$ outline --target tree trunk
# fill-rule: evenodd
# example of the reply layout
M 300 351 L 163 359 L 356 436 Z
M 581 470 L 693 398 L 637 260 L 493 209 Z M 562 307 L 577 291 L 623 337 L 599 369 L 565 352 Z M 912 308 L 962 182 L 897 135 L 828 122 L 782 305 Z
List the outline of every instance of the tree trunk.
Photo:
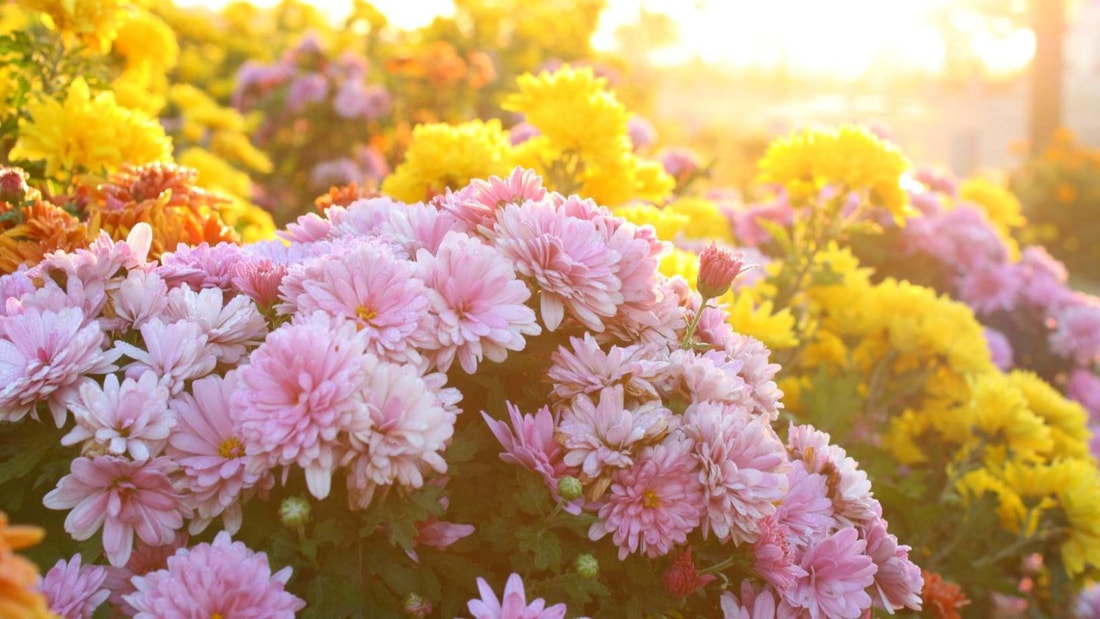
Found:
M 1036 48 L 1031 71 L 1031 88 L 1029 118 L 1029 150 L 1032 155 L 1038 155 L 1043 151 L 1062 122 L 1064 58 L 1064 39 L 1067 9 L 1065 0 L 1031 0 L 1031 20 L 1036 40 Z

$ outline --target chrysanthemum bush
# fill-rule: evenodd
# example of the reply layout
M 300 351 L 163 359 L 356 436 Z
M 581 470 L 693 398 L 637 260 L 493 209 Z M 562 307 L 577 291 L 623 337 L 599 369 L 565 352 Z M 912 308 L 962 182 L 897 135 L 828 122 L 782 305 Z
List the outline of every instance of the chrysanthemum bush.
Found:
M 656 264 L 667 248 L 649 228 L 632 225 L 590 200 L 548 192 L 534 172 L 517 169 L 508 177 L 479 180 L 427 203 L 406 204 L 380 196 L 303 217 L 282 232 L 285 242 L 182 246 L 149 261 L 150 228 L 138 224 L 125 242 L 101 237 L 85 249 L 49 253 L 40 263 L 0 278 L 6 301 L 0 322 L 1 377 L 0 509 L 50 531 L 36 557 L 45 564 L 65 558 L 39 586 L 54 607 L 89 608 L 109 591 L 110 606 L 140 617 L 234 615 L 247 607 L 267 616 L 521 616 L 640 616 L 654 612 L 737 616 L 773 607 L 785 615 L 857 617 L 870 609 L 920 609 L 921 572 L 891 530 L 860 464 L 813 426 L 777 423 L 783 403 L 767 347 L 730 327 L 714 296 L 724 293 L 743 266 L 738 256 L 718 248 L 704 255 L 702 298 L 685 279 L 660 275 Z
M 792 418 L 824 428 L 858 458 L 874 483 L 896 532 L 912 546 L 914 559 L 926 570 L 925 609 L 945 617 L 965 603 L 980 617 L 1008 604 L 1055 616 L 1071 606 L 1075 591 L 1094 577 L 1098 559 L 1095 534 L 1100 503 L 1100 474 L 1090 453 L 1087 411 L 1060 393 L 1061 382 L 1020 368 L 1006 373 L 993 362 L 988 331 L 978 319 L 986 313 L 925 287 L 889 275 L 913 276 L 919 283 L 938 272 L 952 283 L 977 276 L 964 258 L 985 253 L 984 247 L 1000 247 L 1000 260 L 1012 253 L 1004 240 L 1020 224 L 1018 212 L 986 181 L 966 184 L 961 193 L 974 203 L 988 204 L 981 217 L 961 203 L 942 216 L 962 222 L 969 213 L 976 221 L 989 212 L 999 225 L 933 225 L 925 196 L 904 191 L 908 163 L 897 149 L 872 133 L 854 128 L 805 131 L 774 143 L 760 164 L 761 181 L 775 189 L 774 201 L 751 205 L 701 198 L 691 208 L 705 214 L 713 232 L 694 230 L 680 219 L 682 198 L 663 209 L 620 209 L 637 222 L 650 221 L 676 232 L 679 249 L 661 267 L 668 272 L 694 272 L 692 259 L 701 244 L 693 236 L 711 236 L 743 248 L 761 268 L 737 283 L 732 326 L 775 343 L 782 367 L 777 376 Z M 878 242 L 883 254 L 899 251 L 885 238 L 925 239 L 925 251 L 938 255 L 943 269 L 923 271 L 918 260 L 894 260 L 899 272 L 878 271 L 861 264 L 848 243 L 863 239 L 856 245 L 861 256 Z M 1036 287 L 1065 290 L 1056 270 L 1036 267 L 1041 250 L 1025 250 L 1019 274 L 1007 288 L 994 284 L 982 288 L 986 299 L 1026 286 L 1033 273 Z M 1082 337 L 1064 337 L 1057 340 L 1075 346 L 1088 345 Z

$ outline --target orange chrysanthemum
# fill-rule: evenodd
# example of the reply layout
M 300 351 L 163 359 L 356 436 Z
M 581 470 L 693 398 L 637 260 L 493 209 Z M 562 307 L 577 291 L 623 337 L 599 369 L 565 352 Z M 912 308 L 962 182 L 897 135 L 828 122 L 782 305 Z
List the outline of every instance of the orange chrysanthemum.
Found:
M 22 264 L 32 266 L 41 261 L 46 254 L 59 250 L 71 251 L 88 246 L 89 236 L 86 226 L 71 214 L 55 205 L 40 199 L 18 209 L 18 213 L 13 212 L 17 207 L 0 200 L 0 213 L 13 215 L 13 219 L 0 223 L 0 275 L 14 272 Z
M 944 581 L 940 574 L 926 570 L 922 570 L 924 582 L 921 594 L 924 609 L 937 619 L 962 619 L 958 609 L 970 603 L 960 587 L 954 583 Z
M 9 525 L 5 514 L 0 511 L 0 618 L 16 617 L 30 619 L 51 617 L 45 598 L 41 593 L 35 590 L 38 578 L 38 571 L 35 565 L 13 551 L 37 544 L 44 535 L 44 531 L 37 527 Z
M 92 232 L 105 231 L 114 239 L 124 239 L 136 224 L 146 222 L 153 228 L 153 240 L 149 258 L 154 259 L 166 251 L 173 251 L 179 243 L 194 245 L 202 243 L 240 242 L 238 234 L 223 223 L 218 213 L 221 206 L 229 203 L 228 199 L 195 186 L 197 171 L 173 164 L 154 163 L 140 166 L 128 166 L 113 174 L 93 192 L 94 198 L 88 207 L 88 218 Z
M 331 206 L 342 206 L 346 207 L 357 200 L 366 198 L 377 197 L 381 195 L 375 188 L 369 186 L 360 188 L 356 182 L 352 182 L 347 185 L 330 187 L 328 193 L 321 195 L 314 200 L 314 204 L 318 211 L 323 215 Z

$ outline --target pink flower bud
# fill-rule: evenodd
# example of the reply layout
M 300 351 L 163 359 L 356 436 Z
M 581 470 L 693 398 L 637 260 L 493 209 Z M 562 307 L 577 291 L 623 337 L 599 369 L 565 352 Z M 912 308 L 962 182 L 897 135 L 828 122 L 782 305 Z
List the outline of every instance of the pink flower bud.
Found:
M 690 546 L 681 551 L 662 576 L 662 583 L 667 592 L 675 597 L 681 598 L 689 595 L 695 591 L 716 580 L 716 576 L 711 574 L 703 575 L 699 574 L 692 558 L 692 550 Z
M 700 268 L 697 285 L 698 290 L 705 299 L 717 298 L 729 290 L 733 282 L 744 266 L 743 256 L 734 252 L 729 248 L 712 243 L 700 253 Z
M 0 166 L 0 200 L 15 205 L 21 204 L 29 191 L 29 187 L 26 180 L 26 174 L 23 169 L 16 167 L 12 167 Z

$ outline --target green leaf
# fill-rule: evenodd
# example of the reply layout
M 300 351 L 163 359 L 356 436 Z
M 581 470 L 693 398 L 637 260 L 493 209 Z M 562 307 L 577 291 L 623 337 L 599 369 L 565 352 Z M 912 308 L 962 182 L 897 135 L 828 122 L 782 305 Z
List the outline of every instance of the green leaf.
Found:
M 755 218 L 755 222 L 773 237 L 773 241 L 777 244 L 783 255 L 790 255 L 792 248 L 792 243 L 790 234 L 787 228 L 781 224 L 763 217 Z
M 557 535 L 540 524 L 520 527 L 516 533 L 516 537 L 519 541 L 519 550 L 533 554 L 535 566 L 539 569 L 544 570 L 559 571 L 561 567 L 562 547 Z

